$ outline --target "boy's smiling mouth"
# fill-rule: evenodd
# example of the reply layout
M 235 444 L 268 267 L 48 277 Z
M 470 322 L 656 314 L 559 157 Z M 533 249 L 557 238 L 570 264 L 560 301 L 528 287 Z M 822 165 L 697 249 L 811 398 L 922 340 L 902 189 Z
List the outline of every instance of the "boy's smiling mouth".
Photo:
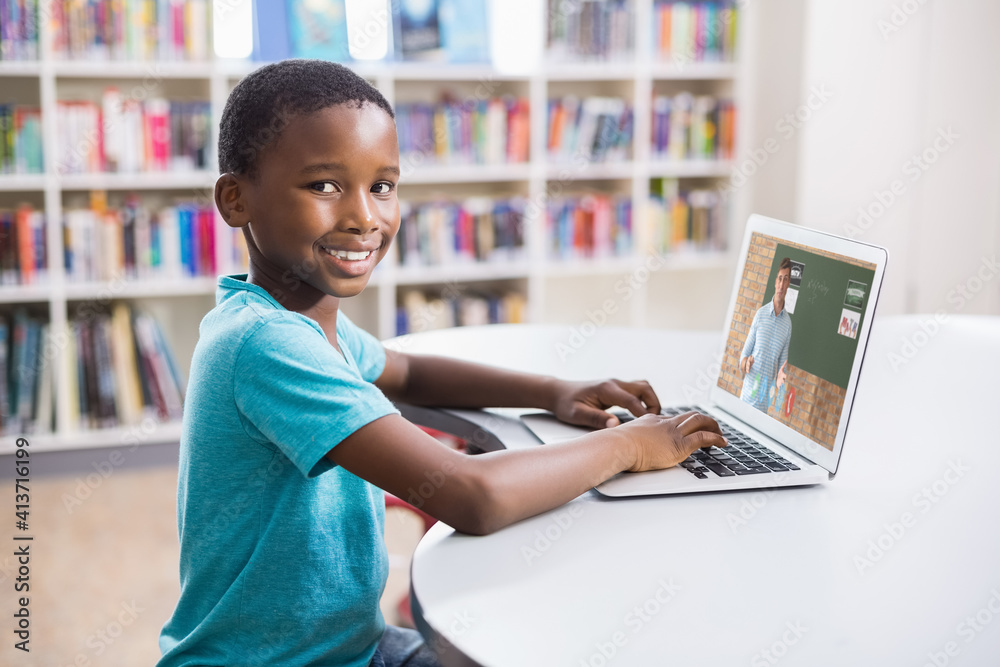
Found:
M 331 246 L 321 245 L 318 247 L 326 257 L 334 270 L 343 276 L 351 278 L 358 278 L 367 274 L 371 271 L 378 260 L 380 247 L 369 249 L 360 248 L 352 249 L 340 248 Z
M 361 251 L 356 251 L 344 250 L 321 246 L 322 250 L 331 255 L 340 259 L 351 261 L 358 261 L 367 259 L 374 252 L 373 250 Z

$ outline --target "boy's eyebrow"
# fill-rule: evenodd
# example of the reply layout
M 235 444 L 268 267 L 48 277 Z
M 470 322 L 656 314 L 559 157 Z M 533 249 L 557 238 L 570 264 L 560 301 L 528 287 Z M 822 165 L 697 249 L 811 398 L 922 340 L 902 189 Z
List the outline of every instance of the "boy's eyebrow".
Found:
M 326 162 L 324 163 L 317 163 L 305 166 L 300 172 L 304 174 L 311 174 L 335 171 L 343 171 L 347 169 L 347 164 L 336 162 Z M 380 172 L 388 172 L 398 177 L 400 174 L 400 170 L 397 166 L 387 165 L 377 170 Z

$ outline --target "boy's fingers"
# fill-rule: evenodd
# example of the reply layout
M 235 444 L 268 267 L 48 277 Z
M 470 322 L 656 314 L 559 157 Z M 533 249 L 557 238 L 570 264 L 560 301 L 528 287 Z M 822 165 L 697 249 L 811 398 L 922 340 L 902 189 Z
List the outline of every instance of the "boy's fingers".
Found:
M 581 404 L 578 404 L 569 416 L 569 421 L 576 424 L 596 428 L 604 428 L 617 425 L 619 420 L 613 415 L 597 408 Z
M 637 396 L 626 389 L 623 385 L 626 384 L 619 381 L 613 381 L 606 384 L 606 392 L 600 398 L 608 406 L 618 405 L 626 409 L 636 416 L 640 416 L 646 413 L 646 408 Z
M 716 420 L 704 414 L 693 412 L 695 413 L 687 413 L 689 416 L 681 421 L 679 428 L 683 435 L 688 435 L 698 431 L 705 431 L 721 435 L 721 430 Z
M 689 452 L 693 452 L 697 449 L 715 446 L 720 448 L 728 446 L 728 442 L 724 439 L 722 435 L 703 430 L 699 430 L 692 433 L 684 438 L 684 443 L 686 448 Z
M 657 396 L 647 381 L 636 381 L 634 382 L 619 382 L 626 390 L 639 398 L 646 408 L 637 413 L 633 412 L 636 416 L 647 413 L 654 414 L 659 414 L 662 409 Z

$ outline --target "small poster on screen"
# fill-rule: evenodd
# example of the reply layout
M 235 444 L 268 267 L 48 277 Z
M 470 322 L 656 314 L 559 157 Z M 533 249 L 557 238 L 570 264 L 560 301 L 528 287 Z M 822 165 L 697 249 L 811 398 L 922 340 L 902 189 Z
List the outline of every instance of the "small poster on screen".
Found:
M 846 336 L 852 339 L 856 339 L 860 321 L 860 313 L 844 308 L 842 314 L 838 330 L 838 334 Z
M 862 310 L 867 290 L 867 285 L 858 281 L 849 280 L 844 300 L 844 306 L 858 310 Z

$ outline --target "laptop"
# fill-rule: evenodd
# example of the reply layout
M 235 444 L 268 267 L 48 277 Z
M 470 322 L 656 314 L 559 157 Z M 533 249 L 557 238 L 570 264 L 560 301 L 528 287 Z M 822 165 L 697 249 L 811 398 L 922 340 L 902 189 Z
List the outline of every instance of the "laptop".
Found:
M 809 485 L 833 480 L 838 468 L 888 255 L 884 248 L 752 214 L 747 224 L 730 301 L 719 376 L 706 403 L 663 408 L 664 415 L 696 410 L 716 418 L 730 446 L 700 450 L 674 468 L 640 473 L 621 473 L 595 487 L 603 496 L 620 497 Z M 577 437 L 589 430 L 559 422 L 549 413 L 530 413 L 520 419 L 544 444 Z M 616 412 L 623 420 L 631 418 L 625 412 Z

